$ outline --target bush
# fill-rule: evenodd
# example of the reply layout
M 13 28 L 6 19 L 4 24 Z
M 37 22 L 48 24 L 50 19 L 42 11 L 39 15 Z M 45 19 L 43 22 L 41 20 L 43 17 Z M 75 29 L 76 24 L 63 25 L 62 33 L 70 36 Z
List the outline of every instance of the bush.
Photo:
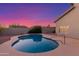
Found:
M 32 27 L 30 31 L 27 33 L 42 33 L 42 29 L 41 26 L 35 26 L 33 27 Z
M 53 29 L 52 33 L 56 33 L 56 27 L 53 27 Z
M 0 32 L 1 32 L 6 28 L 1 27 L 0 28 Z

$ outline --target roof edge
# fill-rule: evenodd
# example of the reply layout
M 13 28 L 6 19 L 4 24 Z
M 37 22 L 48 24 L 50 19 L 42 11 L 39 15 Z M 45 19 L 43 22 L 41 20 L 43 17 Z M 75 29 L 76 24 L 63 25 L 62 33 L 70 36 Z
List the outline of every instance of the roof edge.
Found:
M 72 6 L 66 11 L 61 15 L 58 17 L 56 21 L 54 21 L 55 23 L 65 16 L 67 14 L 72 11 L 75 7 L 73 3 L 71 3 Z

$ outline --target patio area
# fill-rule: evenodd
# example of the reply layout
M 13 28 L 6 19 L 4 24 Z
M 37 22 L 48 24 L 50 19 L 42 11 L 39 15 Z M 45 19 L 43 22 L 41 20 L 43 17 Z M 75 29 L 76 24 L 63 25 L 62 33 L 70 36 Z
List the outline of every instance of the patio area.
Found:
M 8 56 L 73 56 L 71 55 L 75 56 L 79 55 L 79 50 L 78 52 L 79 48 L 79 40 L 77 39 L 70 38 L 66 37 L 66 41 L 65 44 L 63 44 L 64 40 L 63 36 L 59 36 L 51 34 L 41 34 L 46 37 L 51 38 L 57 41 L 59 44 L 58 48 L 54 49 L 56 50 L 47 51 L 49 52 L 39 53 L 25 53 L 17 51 L 13 48 L 11 46 L 13 40 L 11 40 L 5 42 L 1 44 L 0 45 L 0 55 L 5 56 L 5 55 Z M 9 37 L 5 38 L 7 39 Z M 9 38 L 10 40 L 10 36 Z M 0 39 L 1 39 L 1 38 L 0 37 Z

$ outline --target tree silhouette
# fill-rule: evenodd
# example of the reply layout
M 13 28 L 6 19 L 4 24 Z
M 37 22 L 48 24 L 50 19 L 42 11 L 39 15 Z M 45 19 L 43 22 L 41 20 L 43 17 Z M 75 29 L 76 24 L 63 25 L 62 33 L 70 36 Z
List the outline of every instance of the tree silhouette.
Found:
M 36 26 L 32 27 L 28 33 L 42 33 L 42 29 L 41 26 Z

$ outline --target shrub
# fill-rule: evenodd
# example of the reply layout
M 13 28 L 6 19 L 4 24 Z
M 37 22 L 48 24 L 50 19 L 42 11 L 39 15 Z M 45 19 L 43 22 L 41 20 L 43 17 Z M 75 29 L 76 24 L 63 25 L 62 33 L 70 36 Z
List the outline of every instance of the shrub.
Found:
M 53 27 L 53 29 L 52 33 L 56 33 L 56 27 Z
M 0 28 L 0 32 L 1 32 L 6 28 L 1 27 Z
M 42 29 L 41 26 L 36 26 L 32 27 L 28 33 L 42 33 Z

